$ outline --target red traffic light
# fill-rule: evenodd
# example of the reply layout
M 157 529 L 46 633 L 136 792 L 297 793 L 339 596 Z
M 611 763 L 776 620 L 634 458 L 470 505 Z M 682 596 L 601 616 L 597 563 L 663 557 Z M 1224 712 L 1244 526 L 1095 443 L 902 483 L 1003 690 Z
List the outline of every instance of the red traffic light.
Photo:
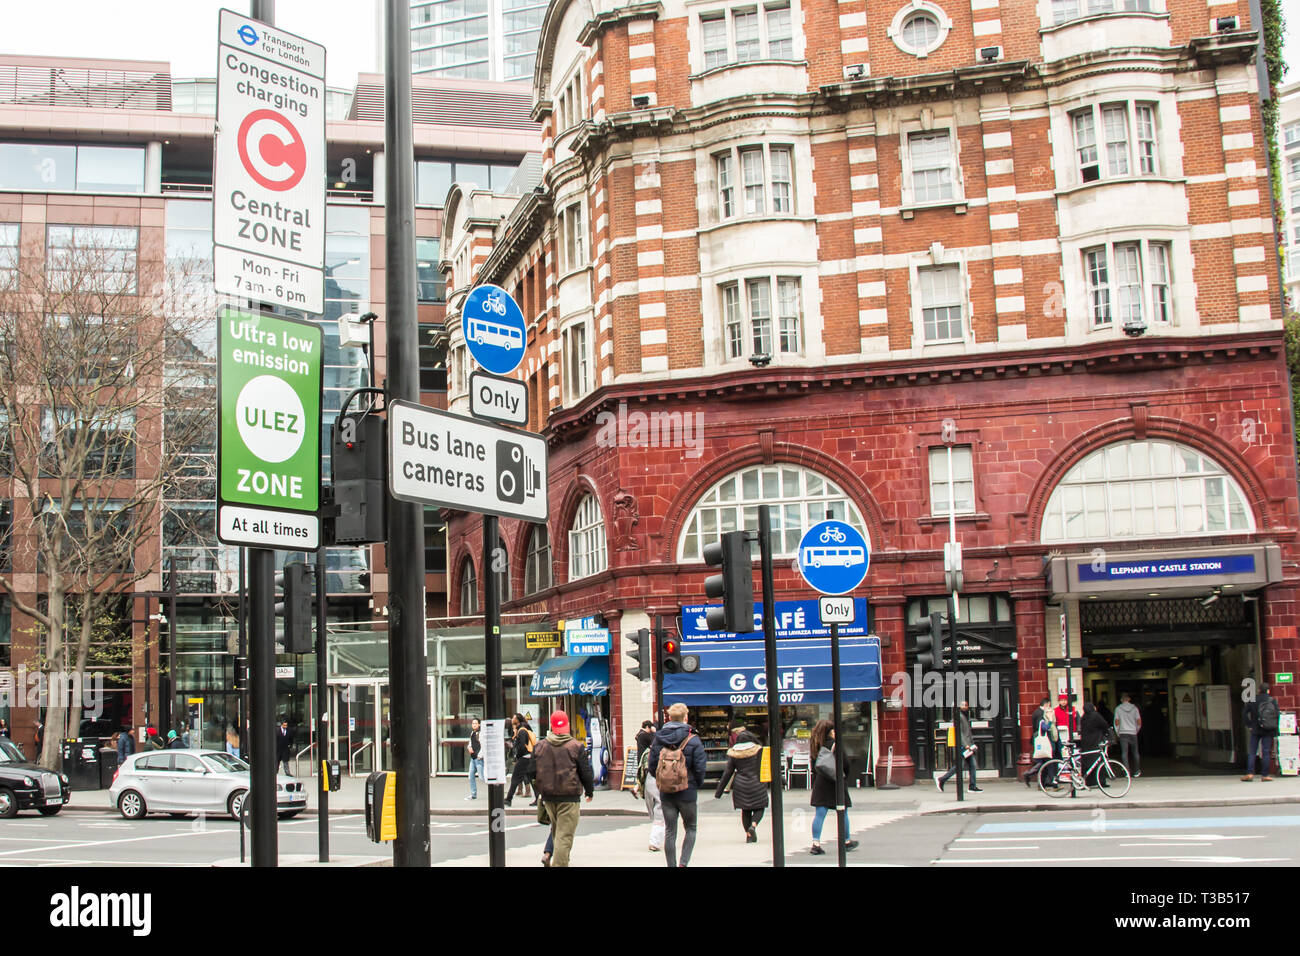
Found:
M 663 647 L 663 651 L 667 654 L 675 654 L 677 651 L 677 644 L 674 640 L 670 639 L 664 642 Z

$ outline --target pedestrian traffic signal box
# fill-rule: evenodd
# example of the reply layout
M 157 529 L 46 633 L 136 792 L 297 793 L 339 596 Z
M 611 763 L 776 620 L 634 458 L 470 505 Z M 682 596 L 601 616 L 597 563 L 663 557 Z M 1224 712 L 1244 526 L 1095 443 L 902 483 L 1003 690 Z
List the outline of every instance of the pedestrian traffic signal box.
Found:
M 943 638 L 944 614 L 935 611 L 920 622 L 915 636 L 916 644 L 916 660 L 923 670 L 943 670 Z
M 629 672 L 636 680 L 643 681 L 651 678 L 651 663 L 649 659 L 651 648 L 649 629 L 643 628 L 625 636 L 630 646 L 625 655 L 636 662 L 635 668 L 629 668 Z
M 283 572 L 276 574 L 276 587 L 284 589 L 284 600 L 275 604 L 275 615 L 284 618 L 284 647 L 286 653 L 303 654 L 312 653 L 312 586 L 308 566 L 302 562 L 285 563 Z
M 658 632 L 660 642 L 663 673 L 680 673 L 682 669 L 681 648 L 680 643 L 677 638 L 669 636 L 662 630 Z
M 720 541 L 706 545 L 702 551 L 706 564 L 720 568 L 721 572 L 705 579 L 705 594 L 711 598 L 722 598 L 722 608 L 710 608 L 706 613 L 706 623 L 709 630 L 742 633 L 752 632 L 754 612 L 752 566 L 747 532 L 737 531 L 723 534 Z
M 385 422 L 374 414 L 357 413 L 341 416 L 332 429 L 331 484 L 333 504 L 332 533 L 327 535 L 327 544 L 358 544 L 384 541 L 386 537 L 385 520 L 386 483 L 385 466 Z
M 249 689 L 248 678 L 248 658 L 236 656 L 234 659 L 234 685 L 233 690 L 237 692 L 243 692 Z

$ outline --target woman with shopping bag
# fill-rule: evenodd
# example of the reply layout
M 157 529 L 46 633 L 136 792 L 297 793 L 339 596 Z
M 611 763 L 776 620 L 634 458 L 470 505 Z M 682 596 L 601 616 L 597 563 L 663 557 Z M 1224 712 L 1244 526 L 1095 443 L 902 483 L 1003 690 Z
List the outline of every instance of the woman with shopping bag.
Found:
M 1050 701 L 1045 698 L 1041 707 L 1035 711 L 1032 728 L 1031 751 L 1032 762 L 1029 768 L 1022 776 L 1026 787 L 1031 787 L 1042 766 L 1055 757 L 1057 732 L 1054 720 L 1054 712 L 1050 707 Z M 1045 781 L 1049 784 L 1053 781 Z

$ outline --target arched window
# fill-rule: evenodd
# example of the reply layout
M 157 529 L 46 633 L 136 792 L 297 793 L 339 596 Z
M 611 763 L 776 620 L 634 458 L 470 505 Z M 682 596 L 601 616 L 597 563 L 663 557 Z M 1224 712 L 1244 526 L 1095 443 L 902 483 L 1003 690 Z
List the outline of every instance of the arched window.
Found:
M 797 552 L 799 541 L 807 528 L 829 517 L 847 522 L 858 530 L 870 544 L 869 535 L 859 511 L 835 483 L 814 471 L 797 465 L 780 464 L 745 468 L 724 478 L 703 495 L 688 518 L 678 547 L 678 561 L 702 561 L 702 548 L 725 532 L 758 529 L 758 505 L 767 505 L 770 512 L 774 557 L 793 557 Z
M 1105 540 L 1127 538 L 1185 536 L 1254 531 L 1255 525 L 1241 488 L 1219 464 L 1190 447 L 1166 441 L 1124 441 L 1096 450 L 1074 466 L 1052 491 L 1043 520 L 1041 542 Z
M 467 558 L 462 564 L 460 579 L 460 614 L 466 616 L 479 614 L 477 581 L 473 564 L 471 560 Z
M 569 535 L 569 579 L 574 580 L 598 573 L 607 567 L 607 554 L 603 518 L 596 498 L 589 494 L 582 499 L 577 508 Z
M 530 536 L 527 550 L 524 579 L 524 594 L 531 594 L 552 587 L 551 555 L 548 531 L 546 525 L 538 525 L 533 530 Z

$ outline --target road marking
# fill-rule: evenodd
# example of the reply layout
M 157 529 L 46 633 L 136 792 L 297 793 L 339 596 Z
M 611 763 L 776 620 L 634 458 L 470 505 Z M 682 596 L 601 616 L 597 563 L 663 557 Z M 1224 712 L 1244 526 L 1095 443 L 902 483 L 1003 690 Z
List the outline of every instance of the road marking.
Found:
M 959 837 L 953 842 L 962 842 L 1001 843 L 1026 840 L 1045 841 L 1075 841 L 1095 839 L 1099 840 L 1110 839 L 1133 839 L 1142 835 L 1133 833 L 1117 834 L 1092 833 L 1088 834 L 1055 836 L 989 837 Z M 1213 834 L 1171 834 L 1161 833 L 1159 838 L 1166 839 L 1189 840 L 1238 840 L 1261 839 L 1265 838 L 1264 834 L 1233 835 Z
M 1039 858 L 1014 857 L 1010 858 L 977 858 L 937 859 L 930 861 L 934 864 L 956 863 L 969 864 L 1014 863 L 1020 865 L 1031 863 L 1096 862 L 1113 862 L 1156 861 L 1210 864 L 1221 863 L 1244 863 L 1289 862 L 1289 858 L 1249 858 L 1206 855 L 1192 856 L 1154 855 L 1131 855 L 1127 856 L 1085 856 L 1071 857 L 1055 856 Z
M 0 837 L 0 842 L 38 843 L 59 843 L 64 842 L 66 838 L 14 837 Z
M 985 847 L 950 847 L 951 852 L 982 852 L 989 849 L 994 849 L 1004 852 L 1038 850 L 1041 848 L 1037 845 L 1027 845 L 1025 846 L 1005 846 L 993 848 Z
M 187 828 L 182 831 L 139 837 L 126 838 L 114 840 L 67 842 L 61 845 L 45 848 L 45 850 L 53 850 L 98 847 L 127 843 L 166 839 L 185 836 L 199 836 L 213 834 L 229 836 L 232 831 L 228 829 L 194 830 Z M 8 851 L 0 851 L 0 857 L 6 857 L 27 852 L 22 850 L 12 850 Z
M 1131 829 L 1177 829 L 1203 827 L 1224 827 L 1233 828 L 1256 827 L 1300 827 L 1300 815 L 1281 815 L 1276 816 L 1242 817 L 1155 818 L 1120 818 L 1108 817 L 1104 824 L 1106 830 Z M 1054 822 L 1030 821 L 1014 823 L 986 823 L 981 825 L 976 832 L 981 833 L 1021 832 L 1048 832 L 1068 830 L 1090 830 L 1097 826 L 1097 820 L 1085 820 Z
M 1149 848 L 1179 846 L 1185 847 L 1196 846 L 1213 846 L 1212 842 L 1183 842 L 1179 843 L 1151 842 L 1143 842 L 1139 843 L 1120 843 L 1121 847 Z

